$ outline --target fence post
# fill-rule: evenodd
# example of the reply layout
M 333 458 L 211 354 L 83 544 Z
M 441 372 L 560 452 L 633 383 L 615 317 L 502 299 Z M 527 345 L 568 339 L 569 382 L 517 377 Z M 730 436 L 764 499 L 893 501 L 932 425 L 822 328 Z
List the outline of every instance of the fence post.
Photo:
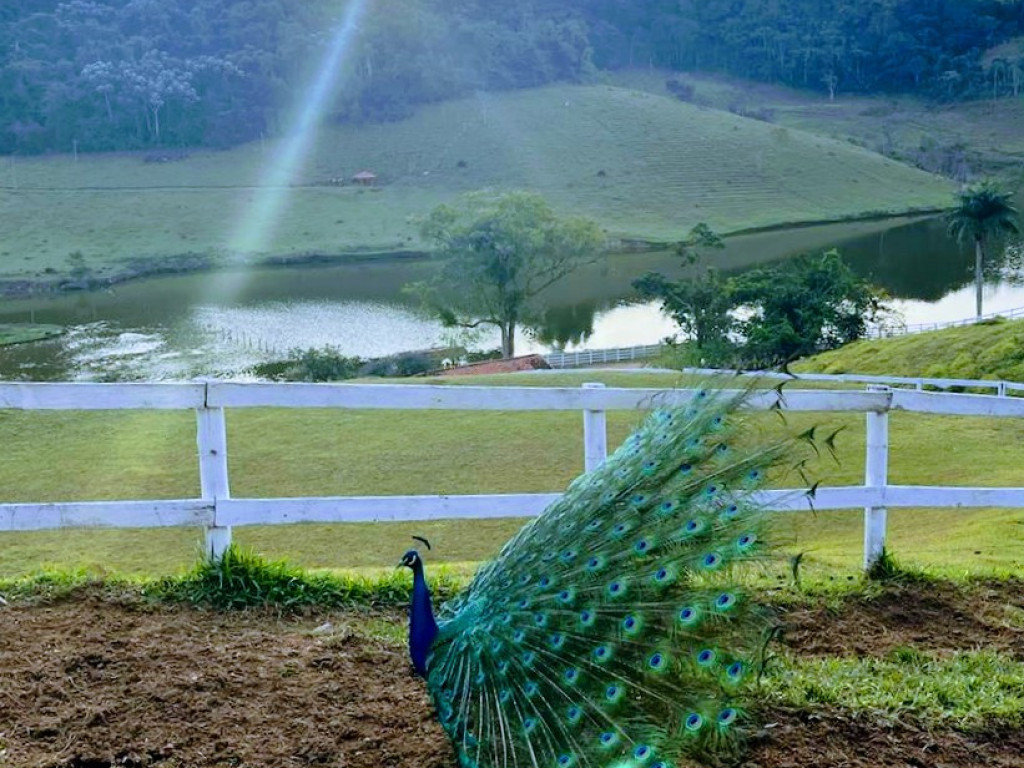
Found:
M 888 446 L 888 410 L 878 413 L 869 411 L 866 416 L 866 441 L 865 486 L 883 490 L 887 484 Z M 864 569 L 869 570 L 882 553 L 886 543 L 887 509 L 883 506 L 865 507 L 864 532 Z M 892 388 L 882 385 L 869 385 L 866 391 L 890 393 Z
M 605 460 L 607 456 L 607 441 L 606 412 L 602 410 L 595 410 L 585 409 L 583 413 L 584 439 L 584 468 L 587 473 L 600 466 Z M 581 388 L 588 389 L 602 389 L 606 387 L 603 383 L 584 383 Z
M 201 497 L 213 505 L 216 524 L 217 500 L 230 498 L 227 455 L 226 422 L 223 408 L 197 408 L 197 439 L 199 454 Z M 205 546 L 205 553 L 211 560 L 219 560 L 231 543 L 231 527 L 215 525 L 206 529 Z

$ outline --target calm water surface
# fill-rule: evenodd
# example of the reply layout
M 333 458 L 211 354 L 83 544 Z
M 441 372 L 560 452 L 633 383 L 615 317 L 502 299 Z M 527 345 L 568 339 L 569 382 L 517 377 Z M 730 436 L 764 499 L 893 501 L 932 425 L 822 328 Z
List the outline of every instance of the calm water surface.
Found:
M 433 266 L 426 261 L 332 266 L 245 269 L 145 280 L 100 292 L 6 302 L 0 309 L 0 322 L 33 321 L 66 325 L 68 333 L 54 341 L 0 349 L 0 377 L 22 379 L 181 379 L 201 375 L 241 375 L 253 362 L 274 358 L 294 348 L 334 346 L 346 354 L 368 357 L 453 343 L 481 349 L 499 346 L 496 332 L 460 338 L 425 315 L 401 289 L 405 283 L 426 278 Z M 806 251 L 838 246 L 853 269 L 887 291 L 907 324 L 956 320 L 974 315 L 973 254 L 947 239 L 942 220 L 888 221 L 812 227 L 733 238 L 726 249 L 712 256 L 725 270 L 738 271 Z M 517 352 L 610 347 L 654 343 L 676 332 L 674 325 L 654 304 L 635 303 L 630 282 L 650 270 L 678 278 L 685 273 L 672 253 L 616 254 L 569 277 L 546 295 L 547 311 L 540 327 L 522 331 Z M 1024 306 L 1024 285 L 1007 277 L 1009 272 L 995 268 L 985 292 L 985 312 L 996 312 Z

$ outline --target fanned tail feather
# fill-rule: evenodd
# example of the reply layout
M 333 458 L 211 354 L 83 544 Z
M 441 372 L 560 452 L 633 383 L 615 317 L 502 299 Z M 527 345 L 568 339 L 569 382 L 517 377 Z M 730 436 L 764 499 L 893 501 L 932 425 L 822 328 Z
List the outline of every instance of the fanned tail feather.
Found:
M 772 621 L 725 577 L 731 566 L 763 556 L 763 513 L 752 492 L 762 485 L 766 470 L 789 452 L 794 438 L 751 443 L 733 416 L 744 398 L 699 389 L 686 405 L 660 408 L 598 469 L 576 479 L 562 497 L 509 541 L 495 560 L 483 566 L 466 591 L 444 608 L 443 624 L 428 665 L 428 685 L 443 724 L 465 768 L 562 768 L 598 766 L 665 768 L 697 747 L 719 752 L 735 745 L 745 715 L 735 695 L 755 672 Z

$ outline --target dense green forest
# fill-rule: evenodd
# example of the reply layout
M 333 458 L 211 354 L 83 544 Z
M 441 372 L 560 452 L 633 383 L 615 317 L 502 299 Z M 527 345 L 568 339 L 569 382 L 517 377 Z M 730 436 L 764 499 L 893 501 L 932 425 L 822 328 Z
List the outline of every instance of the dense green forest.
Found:
M 937 99 L 1024 96 L 1024 51 L 1018 43 L 1003 46 L 997 55 L 985 52 L 1024 33 L 1024 0 L 549 0 L 69 0 L 0 0 L 0 154 L 230 145 L 283 130 L 297 91 L 305 88 L 352 2 L 365 4 L 331 107 L 330 119 L 340 122 L 386 121 L 406 117 L 420 104 L 474 92 L 529 87 L 555 81 L 593 81 L 601 70 L 641 67 L 720 73 L 829 92 L 911 92 Z

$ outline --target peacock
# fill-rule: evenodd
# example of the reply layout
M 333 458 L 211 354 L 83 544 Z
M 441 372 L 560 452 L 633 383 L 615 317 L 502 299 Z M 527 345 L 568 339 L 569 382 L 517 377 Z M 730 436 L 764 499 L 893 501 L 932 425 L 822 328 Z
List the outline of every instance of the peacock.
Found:
M 747 716 L 741 704 L 744 683 L 757 676 L 767 643 L 775 629 L 772 618 L 731 581 L 730 566 L 764 556 L 763 509 L 753 492 L 762 486 L 766 470 L 790 454 L 794 438 L 750 439 L 738 408 L 746 395 L 701 389 L 685 397 L 683 405 L 655 408 L 633 434 L 599 468 L 575 479 L 561 497 L 508 541 L 494 559 L 481 566 L 469 586 L 442 607 L 435 618 L 420 552 L 408 550 L 399 564 L 413 570 L 409 646 L 413 667 L 425 680 L 442 726 L 452 740 L 461 768 L 602 768 L 668 768 L 694 754 L 723 756 L 737 749 Z

